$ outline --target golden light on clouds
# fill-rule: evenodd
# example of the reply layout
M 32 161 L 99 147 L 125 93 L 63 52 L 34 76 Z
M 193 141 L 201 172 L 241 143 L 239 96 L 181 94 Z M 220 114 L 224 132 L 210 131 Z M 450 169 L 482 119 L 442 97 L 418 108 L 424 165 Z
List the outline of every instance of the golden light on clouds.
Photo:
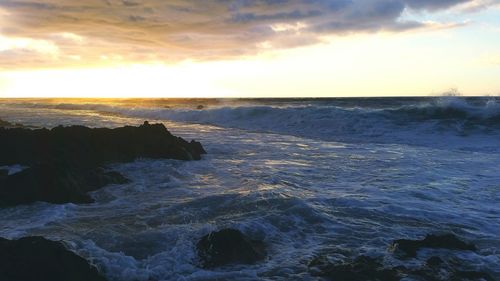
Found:
M 211 1 L 177 0 L 172 1 L 148 0 L 92 0 L 83 2 L 64 0 L 1 0 L 0 8 L 0 97 L 37 97 L 41 96 L 88 97 L 173 96 L 177 97 L 304 96 L 405 95 L 425 95 L 456 87 L 469 94 L 489 94 L 499 92 L 500 86 L 494 78 L 499 73 L 497 59 L 500 42 L 489 37 L 498 34 L 498 22 L 490 15 L 498 12 L 498 2 L 490 0 L 434 0 L 355 1 L 339 0 Z M 497 29 L 479 30 L 486 22 Z

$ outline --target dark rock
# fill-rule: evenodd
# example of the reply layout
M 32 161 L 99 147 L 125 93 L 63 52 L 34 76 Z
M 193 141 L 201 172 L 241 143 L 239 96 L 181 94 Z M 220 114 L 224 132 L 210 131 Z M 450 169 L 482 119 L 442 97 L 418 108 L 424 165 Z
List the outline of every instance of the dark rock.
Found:
M 385 281 L 400 280 L 404 278 L 411 280 L 440 281 L 456 281 L 477 280 L 496 281 L 493 277 L 485 272 L 477 271 L 468 271 L 460 270 L 460 268 L 466 268 L 465 264 L 456 262 L 451 264 L 435 256 L 428 259 L 425 265 L 418 267 L 412 267 L 398 266 L 390 268 L 384 267 L 380 259 L 364 256 L 360 256 L 351 261 L 340 263 L 332 263 L 324 256 L 320 256 L 313 259 L 308 265 L 309 271 L 311 275 L 321 277 L 329 280 L 350 281 Z
M 413 258 L 417 256 L 417 251 L 423 248 L 437 248 L 455 250 L 468 250 L 475 251 L 476 249 L 475 245 L 464 242 L 459 239 L 453 234 L 435 235 L 430 234 L 426 236 L 423 240 L 415 240 L 401 239 L 393 241 L 393 248 L 405 254 L 405 256 Z
M 484 272 L 474 271 L 455 271 L 450 279 L 450 280 L 455 281 L 469 280 L 480 281 L 495 281 L 495 279 L 490 275 Z
M 42 280 L 59 281 L 104 281 L 106 280 L 98 271 L 95 267 L 89 264 L 86 260 L 65 248 L 62 243 L 48 240 L 41 237 L 27 237 L 17 240 L 8 240 L 0 237 L 0 279 L 11 281 L 38 281 Z
M 0 119 L 0 127 L 11 128 L 18 128 L 25 127 L 21 124 L 17 123 L 11 123 Z
M 8 176 L 9 172 L 7 169 L 0 169 L 0 179 L 5 178 Z
M 44 201 L 52 203 L 88 203 L 93 201 L 86 193 L 114 183 L 125 183 L 127 179 L 115 172 L 107 172 L 100 167 L 109 163 L 133 161 L 138 158 L 159 158 L 185 160 L 200 160 L 202 154 L 206 153 L 201 144 L 195 141 L 188 142 L 181 138 L 172 135 L 163 124 L 150 124 L 146 121 L 143 125 L 137 127 L 127 126 L 113 129 L 103 128 L 90 128 L 82 126 L 58 127 L 50 129 L 0 128 L 0 166 L 18 164 L 30 167 L 19 173 L 5 177 L 0 177 L 0 206 L 11 206 L 19 204 L 26 204 L 38 201 Z
M 419 268 L 404 271 L 405 275 L 409 277 L 413 280 L 443 281 L 451 280 L 456 281 L 474 280 L 481 281 L 496 281 L 492 276 L 485 272 L 469 270 L 462 270 L 468 266 L 462 261 L 454 260 L 451 262 L 446 261 L 438 257 L 434 256 L 427 260 L 426 265 Z
M 14 125 L 11 123 L 0 119 L 0 127 L 11 127 Z
M 365 256 L 360 256 L 351 262 L 337 264 L 333 264 L 323 257 L 316 258 L 311 261 L 308 266 L 312 275 L 326 278 L 330 280 L 349 281 L 395 281 L 399 281 L 401 278 L 399 271 L 396 269 L 390 269 L 384 268 L 381 262 L 374 258 Z
M 93 201 L 87 192 L 96 190 L 110 184 L 122 184 L 129 181 L 120 174 L 115 172 L 107 172 L 101 168 L 86 170 L 78 170 L 70 167 L 55 165 L 44 164 L 29 168 L 0 180 L 0 207 L 11 206 L 22 204 L 28 204 L 38 201 L 42 201 L 52 203 L 92 203 Z
M 17 164 L 32 166 L 39 163 L 56 162 L 78 167 L 93 167 L 112 162 L 118 162 L 131 161 L 138 158 L 166 158 L 182 160 L 200 159 L 199 147 L 171 134 L 163 124 L 150 124 L 146 122 L 139 127 L 127 126 L 113 129 L 105 128 L 90 128 L 82 126 L 57 127 L 50 130 L 46 129 L 28 129 L 18 128 L 8 129 L 0 128 L 0 165 L 10 165 Z
M 191 140 L 190 145 L 194 151 L 198 154 L 205 154 L 207 153 L 203 147 L 201 143 L 194 140 Z
M 264 259 L 266 255 L 264 242 L 250 239 L 238 230 L 232 229 L 223 229 L 203 236 L 197 244 L 197 250 L 201 265 L 205 268 L 215 267 L 235 263 L 251 264 Z
M 197 108 L 199 110 L 203 109 L 205 107 L 202 105 L 198 105 Z
M 436 267 L 441 265 L 445 262 L 442 259 L 436 256 L 434 256 L 426 260 L 426 265 L 430 267 Z

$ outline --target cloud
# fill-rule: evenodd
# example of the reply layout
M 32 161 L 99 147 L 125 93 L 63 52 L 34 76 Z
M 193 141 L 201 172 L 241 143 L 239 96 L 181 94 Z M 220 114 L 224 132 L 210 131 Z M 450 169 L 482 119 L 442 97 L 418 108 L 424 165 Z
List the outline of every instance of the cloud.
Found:
M 405 21 L 400 17 L 405 9 L 432 11 L 477 2 L 472 0 L 234 0 L 168 0 L 90 0 L 84 1 L 62 0 L 0 0 L 0 10 L 3 14 L 0 20 L 0 35 L 12 38 L 24 38 L 49 41 L 57 46 L 59 51 L 57 55 L 41 59 L 36 51 L 27 52 L 25 48 L 0 51 L 0 67 L 9 68 L 25 65 L 45 67 L 80 64 L 99 64 L 103 57 L 114 57 L 126 62 L 177 61 L 186 59 L 197 60 L 209 60 L 254 54 L 262 49 L 287 48 L 317 43 L 325 36 L 350 33 L 386 31 L 398 32 L 430 26 L 427 22 Z M 16 63 L 17 56 L 24 58 Z M 12 58 L 4 61 L 7 55 Z
M 468 1 L 462 4 L 457 6 L 456 9 L 459 11 L 467 13 L 476 12 L 485 9 L 493 7 L 499 8 L 500 6 L 500 1 L 496 0 L 475 0 L 471 1 Z

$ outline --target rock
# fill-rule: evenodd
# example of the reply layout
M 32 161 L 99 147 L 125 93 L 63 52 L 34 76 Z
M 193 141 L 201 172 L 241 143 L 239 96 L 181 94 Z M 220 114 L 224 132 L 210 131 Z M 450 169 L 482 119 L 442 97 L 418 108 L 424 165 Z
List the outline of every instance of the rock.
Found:
M 27 237 L 17 240 L 8 240 L 0 237 L 0 280 L 19 281 L 37 281 L 41 280 L 60 281 L 105 281 L 106 279 L 100 274 L 96 268 L 88 263 L 85 259 L 66 249 L 62 243 L 48 240 L 42 237 Z
M 201 144 L 202 143 L 192 140 L 191 139 L 190 145 L 194 151 L 198 154 L 207 154 L 207 153 Z
M 29 168 L 0 180 L 0 207 L 13 206 L 21 204 L 28 204 L 38 201 L 42 201 L 52 203 L 92 203 L 93 201 L 87 192 L 96 190 L 110 184 L 123 184 L 129 181 L 120 174 L 115 172 L 108 172 L 100 168 L 85 170 L 79 170 L 65 166 L 44 164 Z
M 426 265 L 430 267 L 436 267 L 441 265 L 445 262 L 442 259 L 436 256 L 434 256 L 426 260 Z
M 202 237 L 196 245 L 199 258 L 203 267 L 206 268 L 216 267 L 234 263 L 251 264 L 264 259 L 266 257 L 265 244 L 261 241 L 253 240 L 246 236 L 238 230 L 232 229 L 225 229 L 208 234 Z
M 490 275 L 484 272 L 474 271 L 455 271 L 452 275 L 452 276 L 450 280 L 465 280 L 484 281 L 495 281 L 495 279 Z
M 12 124 L 9 122 L 5 121 L 1 119 L 0 120 L 0 127 L 10 127 L 14 124 Z
M 438 281 L 451 280 L 461 281 L 470 280 L 477 280 L 495 281 L 495 279 L 485 272 L 470 270 L 463 270 L 469 266 L 462 261 L 451 258 L 452 262 L 446 261 L 439 257 L 433 256 L 427 260 L 424 266 L 416 269 L 409 269 L 404 272 L 406 275 L 412 278 L 412 280 L 427 280 L 431 281 L 434 280 Z
M 88 203 L 93 201 L 86 193 L 114 183 L 126 183 L 126 179 L 117 172 L 107 172 L 101 168 L 109 163 L 133 161 L 138 158 L 157 158 L 185 160 L 199 160 L 206 152 L 200 143 L 195 141 L 188 142 L 182 138 L 174 136 L 167 130 L 163 124 L 150 124 L 146 121 L 143 125 L 137 127 L 127 126 L 113 129 L 103 128 L 90 128 L 82 126 L 58 127 L 52 129 L 0 128 L 0 166 L 18 164 L 29 167 L 21 172 L 6 177 L 0 175 L 0 206 L 11 206 L 42 201 L 53 203 Z
M 199 105 L 198 104 L 197 109 L 200 110 L 204 109 L 204 106 L 203 105 Z
M 23 125 L 18 123 L 14 123 L 14 124 L 0 119 L 0 127 L 11 128 L 19 128 L 24 127 Z
M 6 178 L 8 176 L 9 172 L 7 169 L 0 169 L 0 179 Z
M 423 240 L 416 240 L 400 239 L 394 241 L 392 247 L 396 250 L 403 253 L 407 257 L 413 258 L 417 256 L 417 251 L 423 248 L 437 248 L 455 250 L 466 250 L 475 251 L 476 249 L 475 245 L 464 242 L 459 239 L 453 234 L 435 235 L 430 234 L 426 236 Z
M 384 267 L 380 259 L 364 256 L 360 256 L 351 261 L 339 263 L 332 263 L 324 256 L 320 256 L 313 259 L 308 265 L 309 271 L 311 275 L 321 277 L 329 280 L 350 281 L 380 281 L 413 280 L 442 281 L 457 280 L 455 281 L 477 280 L 496 281 L 493 277 L 485 272 L 477 271 L 465 271 L 460 269 L 468 266 L 456 261 L 451 264 L 438 257 L 434 256 L 428 259 L 424 266 L 419 267 L 409 266 Z
M 8 129 L 0 128 L 0 165 L 6 165 L 19 164 L 29 166 L 40 163 L 57 162 L 74 166 L 80 166 L 95 167 L 106 163 L 131 161 L 138 158 L 166 158 L 182 160 L 200 159 L 199 146 L 191 144 L 181 138 L 173 136 L 162 124 L 150 124 L 146 122 L 139 127 L 127 126 L 113 129 L 105 128 L 90 128 L 82 126 L 58 127 L 51 129 L 35 129 L 35 130 L 19 128 Z
M 323 257 L 318 257 L 312 260 L 308 265 L 309 268 L 312 275 L 322 277 L 331 280 L 366 281 L 399 281 L 401 278 L 399 271 L 395 269 L 388 269 L 384 268 L 381 262 L 374 258 L 366 256 L 360 256 L 350 262 L 337 264 L 333 264 Z

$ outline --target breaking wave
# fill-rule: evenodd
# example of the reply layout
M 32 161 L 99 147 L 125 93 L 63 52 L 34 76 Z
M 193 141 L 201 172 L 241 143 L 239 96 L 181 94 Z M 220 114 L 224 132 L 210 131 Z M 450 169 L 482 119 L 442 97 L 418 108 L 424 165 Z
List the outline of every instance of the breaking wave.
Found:
M 500 99 L 491 97 L 474 98 L 454 97 L 432 98 L 340 99 L 312 100 L 308 102 L 292 103 L 288 100 L 281 102 L 275 100 L 268 102 L 257 100 L 253 103 L 247 101 L 239 103 L 233 102 L 229 105 L 222 103 L 208 106 L 201 110 L 191 107 L 180 107 L 146 106 L 137 107 L 133 105 L 60 103 L 55 104 L 41 103 L 22 103 L 23 106 L 48 108 L 58 110 L 77 110 L 92 111 L 102 114 L 111 114 L 127 117 L 204 124 L 249 130 L 289 134 L 304 137 L 338 141 L 372 141 L 386 143 L 390 142 L 416 144 L 437 144 L 434 139 L 429 138 L 430 134 L 453 138 L 452 142 L 458 142 L 464 138 L 492 136 L 500 133 Z M 445 143 L 450 144 L 449 138 Z

